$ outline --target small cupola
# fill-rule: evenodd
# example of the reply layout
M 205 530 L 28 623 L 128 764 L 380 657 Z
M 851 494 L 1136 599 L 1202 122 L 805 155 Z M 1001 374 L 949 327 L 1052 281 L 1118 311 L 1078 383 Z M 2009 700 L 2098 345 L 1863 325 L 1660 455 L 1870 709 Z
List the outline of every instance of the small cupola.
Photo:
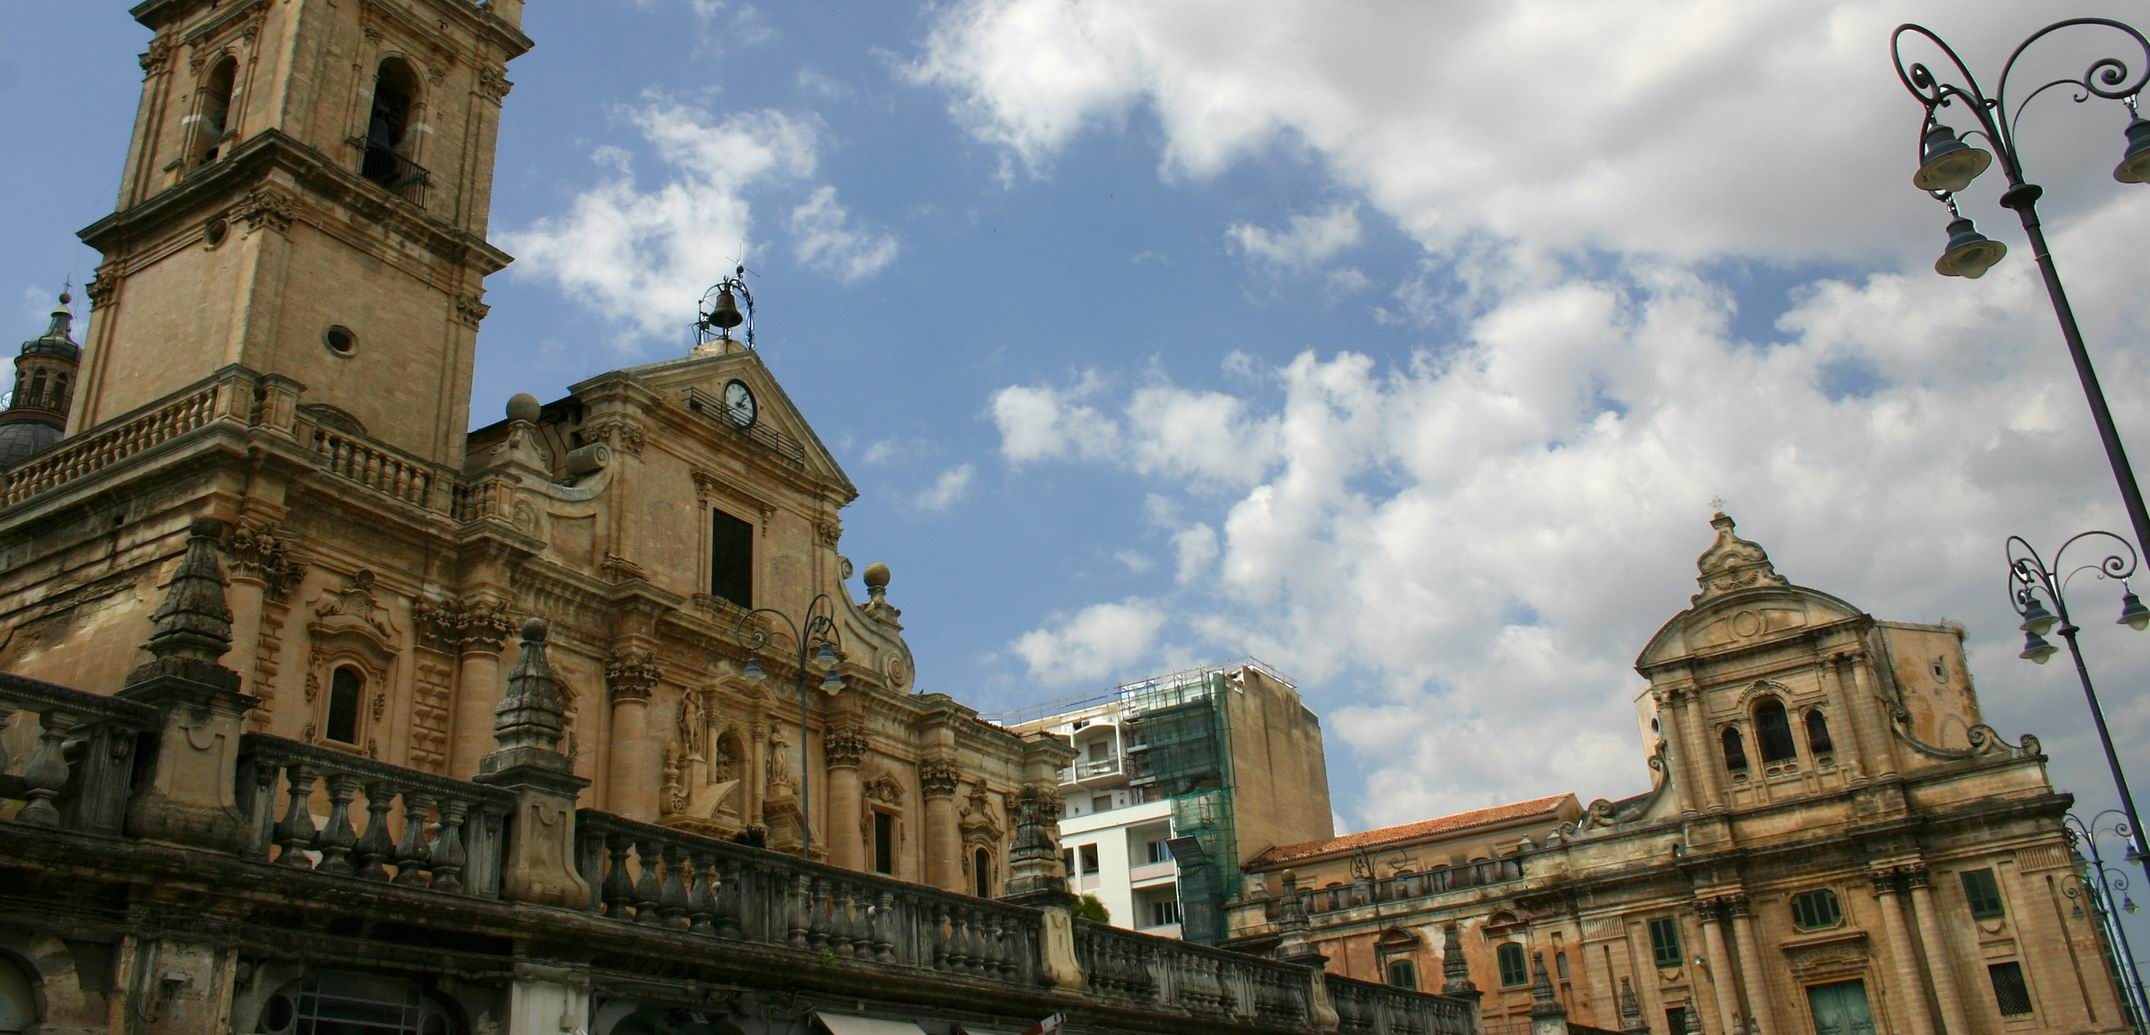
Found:
M 16 372 L 7 408 L 0 412 L 0 468 L 12 466 L 51 446 L 63 435 L 79 364 L 81 348 L 71 337 L 73 315 L 68 308 L 72 296 L 63 291 L 44 334 L 24 341 L 15 360 Z

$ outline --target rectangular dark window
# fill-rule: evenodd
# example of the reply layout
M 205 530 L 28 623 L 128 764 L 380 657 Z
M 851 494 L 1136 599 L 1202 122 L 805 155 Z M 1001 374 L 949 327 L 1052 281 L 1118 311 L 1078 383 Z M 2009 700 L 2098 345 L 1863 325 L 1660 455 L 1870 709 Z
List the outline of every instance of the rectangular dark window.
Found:
M 753 525 L 719 510 L 713 510 L 710 562 L 710 594 L 744 608 L 752 608 Z
M 1091 812 L 1110 811 L 1113 807 L 1113 799 L 1110 795 L 1093 796 Z
M 1496 951 L 1496 960 L 1502 987 L 1515 987 L 1528 984 L 1530 980 L 1529 972 L 1522 945 L 1514 943 L 1506 943 L 1499 946 Z
M 874 846 L 876 871 L 883 874 L 893 874 L 894 866 L 894 818 L 892 814 L 876 811 L 874 815 Z
M 1971 915 L 1979 919 L 1993 919 L 2005 916 L 2005 910 L 1993 872 L 1990 868 L 1962 872 L 1961 877 Z
M 1667 1031 L 1677 1034 L 1685 1031 L 1686 1007 L 1667 1007 L 1666 1012 L 1668 1026 Z
M 1654 962 L 1660 968 L 1672 969 L 1682 966 L 1682 953 L 1678 923 L 1675 918 L 1666 917 L 1649 920 L 1648 927 Z
M 1149 926 L 1156 927 L 1180 923 L 1181 919 L 1179 902 L 1175 899 L 1161 899 L 1149 903 L 1150 919 Z
M 1071 878 L 1079 875 L 1076 866 L 1076 856 L 1073 848 L 1066 848 L 1063 853 L 1065 875 Z
M 1837 926 L 1841 919 L 1840 904 L 1832 891 L 1825 889 L 1801 893 L 1791 899 L 1791 911 L 1795 925 L 1802 930 L 1812 930 Z
M 1152 864 L 1165 862 L 1170 860 L 1171 856 L 1165 841 L 1160 839 L 1147 842 L 1147 862 Z
M 2011 1017 L 2030 1015 L 2033 1011 L 2031 1001 L 2019 962 L 2010 961 L 1988 965 L 1989 975 L 1999 1011 L 2003 1016 Z
M 1093 843 L 1079 846 L 1079 851 L 1084 873 L 1093 875 L 1100 872 L 1099 854 L 1097 845 Z

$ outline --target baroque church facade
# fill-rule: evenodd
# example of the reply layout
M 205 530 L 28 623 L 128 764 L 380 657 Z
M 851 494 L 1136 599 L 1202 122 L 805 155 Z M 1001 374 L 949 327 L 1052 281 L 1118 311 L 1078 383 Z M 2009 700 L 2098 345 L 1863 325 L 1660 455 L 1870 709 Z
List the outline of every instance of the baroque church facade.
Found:
M 1878 620 L 1836 596 L 1788 582 L 1763 550 L 1718 513 L 1690 606 L 1664 623 L 1635 661 L 1647 685 L 1636 697 L 1653 788 L 1632 798 L 1583 804 L 1572 793 L 1270 850 L 1249 865 L 1250 885 L 1232 908 L 1233 942 L 1246 949 L 1280 946 L 1344 975 L 1477 997 L 1487 1032 L 1546 1030 L 1547 1022 L 1668 1035 L 1754 1033 L 2124 1032 L 2132 1030 L 2063 819 L 2072 799 L 2051 787 L 2036 737 L 2011 742 L 1983 722 L 1958 628 Z
M 9 463 L 0 525 L 0 670 L 80 687 L 116 686 L 139 661 L 138 637 L 197 517 L 224 521 L 234 580 L 232 667 L 255 699 L 246 728 L 452 778 L 469 778 L 488 751 L 513 630 L 531 613 L 548 621 L 550 661 L 568 702 L 565 748 L 592 804 L 635 819 L 754 841 L 953 890 L 992 895 L 1005 883 L 1011 810 L 1029 764 L 1056 771 L 1064 750 L 1046 738 L 1012 736 L 945 695 L 919 694 L 885 566 L 865 568 L 866 601 L 847 592 L 839 513 L 858 492 L 752 348 L 722 336 L 680 359 L 600 374 L 547 404 L 519 395 L 501 421 L 465 434 L 485 278 L 510 260 L 484 240 L 507 63 L 527 49 L 517 0 L 367 0 L 345 4 L 160 0 L 135 11 L 154 34 L 116 210 L 82 233 L 105 256 L 86 292 L 94 312 L 77 371 L 45 371 L 74 347 L 64 320 L 24 349 L 20 404 L 45 403 L 74 376 L 72 404 L 24 411 L 18 438 L 41 449 Z M 805 701 L 791 692 L 805 657 Z

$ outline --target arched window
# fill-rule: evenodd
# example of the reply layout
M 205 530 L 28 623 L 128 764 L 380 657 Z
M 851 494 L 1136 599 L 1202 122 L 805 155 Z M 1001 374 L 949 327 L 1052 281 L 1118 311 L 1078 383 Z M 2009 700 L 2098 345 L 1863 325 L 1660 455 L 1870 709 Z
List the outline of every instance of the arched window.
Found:
M 1500 982 L 1503 987 L 1514 987 L 1528 985 L 1530 978 L 1523 948 L 1519 943 L 1504 943 L 1497 948 L 1497 960 Z
M 978 898 L 991 898 L 991 856 L 985 848 L 974 849 L 972 861 L 975 893 Z
M 1786 712 L 1782 703 L 1773 697 L 1765 697 L 1754 707 L 1753 718 L 1763 764 L 1773 764 L 1795 760 L 1796 751 Z
M 236 92 L 238 63 L 234 57 L 226 56 L 217 63 L 204 80 L 201 108 L 199 117 L 197 159 L 203 163 L 213 161 L 220 155 L 223 142 L 231 127 L 231 111 Z
M 328 713 L 324 731 L 327 739 L 347 744 L 357 744 L 362 678 L 356 669 L 346 666 L 332 671 Z
M 1728 727 L 1723 730 L 1721 737 L 1725 768 L 1729 771 L 1736 773 L 1747 771 L 1749 765 L 1741 735 L 1736 728 Z
M 341 1035 L 363 1032 L 367 1035 L 459 1035 L 469 1029 L 457 1007 L 410 980 L 358 973 L 333 971 L 294 981 L 282 987 L 264 1003 L 256 1030 L 261 1035 Z
M 27 974 L 10 959 L 0 954 L 0 1035 L 17 1035 L 30 1030 L 38 1021 L 35 990 Z
M 47 375 L 45 371 L 39 370 L 33 374 L 29 396 L 31 404 L 37 406 L 43 406 L 45 402 L 45 390 Z
M 1388 962 L 1386 968 L 1386 980 L 1389 985 L 1405 989 L 1416 990 L 1418 986 L 1416 981 L 1415 962 L 1407 959 L 1395 959 Z
M 381 62 L 377 71 L 361 170 L 362 176 L 392 190 L 403 190 L 418 177 L 411 162 L 411 143 L 410 122 L 418 96 L 418 78 L 409 65 L 396 57 Z
M 1811 709 L 1804 715 L 1804 723 L 1810 752 L 1816 756 L 1833 754 L 1833 743 L 1830 736 L 1825 716 L 1819 709 Z

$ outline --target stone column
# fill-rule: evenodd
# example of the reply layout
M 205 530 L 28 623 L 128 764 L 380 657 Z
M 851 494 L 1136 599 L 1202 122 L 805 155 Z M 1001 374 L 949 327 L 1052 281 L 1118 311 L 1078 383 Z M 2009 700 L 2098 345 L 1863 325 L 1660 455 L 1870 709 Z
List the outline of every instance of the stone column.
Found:
M 1702 930 L 1710 979 L 1720 1016 L 1720 1031 L 1728 1034 L 1739 1030 L 1739 1007 L 1736 983 L 1719 916 L 1722 905 L 1718 899 L 1697 900 L 1695 913 Z
M 649 742 L 647 712 L 651 692 L 661 677 L 652 651 L 627 648 L 620 651 L 606 663 L 605 676 L 611 707 L 610 737 L 604 797 L 608 811 L 644 822 L 656 822 L 662 775 L 663 746 Z
M 866 726 L 855 719 L 845 719 L 824 731 L 824 756 L 828 777 L 825 799 L 824 836 L 832 864 L 848 869 L 863 870 L 867 868 L 862 828 L 863 804 L 861 781 L 858 769 L 868 748 Z
M 1916 953 L 1904 916 L 1898 890 L 1899 874 L 1894 870 L 1882 870 L 1869 873 L 1875 896 L 1880 900 L 1885 931 L 1893 958 L 1893 971 L 1896 985 L 1894 998 L 1904 1012 L 1913 1035 L 1935 1035 L 1934 1023 L 1926 999 L 1926 983 L 1921 976 Z
M 1838 739 L 1836 754 L 1839 765 L 1851 770 L 1851 783 L 1864 784 L 1875 765 L 1870 758 L 1864 716 L 1854 707 L 1844 686 L 1842 670 L 1846 654 L 1832 654 L 1823 669 L 1823 683 L 1831 705 L 1832 736 Z
M 1749 1015 L 1767 1035 L 1778 1035 L 1768 970 L 1763 964 L 1748 897 L 1744 894 L 1729 896 L 1728 902 L 1736 951 L 1744 980 Z
M 1965 1013 L 1953 959 L 1936 912 L 1930 887 L 1930 871 L 1924 864 L 1904 868 L 1903 874 L 1909 889 L 1916 924 L 1926 955 L 1927 970 L 1940 1008 L 1944 1030 L 1952 1035 L 1973 1031 Z
M 1674 786 L 1674 793 L 1683 813 L 1694 813 L 1700 809 L 1700 796 L 1687 772 L 1686 757 L 1689 752 L 1682 737 L 1684 725 L 1678 715 L 1682 691 L 1675 690 L 1653 691 L 1656 695 L 1659 732 L 1665 742 L 1668 756 L 1664 761 L 1667 769 L 1666 776 Z
M 515 978 L 508 997 L 506 1023 L 498 1028 L 500 1035 L 561 1035 L 565 1033 L 586 1031 L 590 1023 L 590 980 L 588 972 L 571 967 L 519 961 L 514 968 Z
M 263 519 L 242 520 L 232 527 L 225 543 L 231 558 L 230 604 L 232 615 L 232 668 L 241 673 L 241 690 L 249 690 L 254 672 L 254 659 L 258 651 L 264 607 L 270 598 L 280 598 L 296 584 L 306 568 L 289 560 L 286 541 L 277 535 L 275 527 Z
M 926 880 L 931 885 L 960 893 L 968 893 L 976 889 L 964 887 L 961 844 L 954 804 L 954 794 L 960 781 L 960 771 L 951 759 L 936 758 L 920 763 L 919 777 L 924 797 Z
M 495 748 L 493 724 L 503 682 L 499 660 L 507 637 L 515 625 L 494 602 L 482 601 L 454 609 L 459 657 L 451 729 L 450 776 L 467 780 L 476 774 L 481 760 Z
M 1868 730 L 1869 745 L 1867 771 L 1886 777 L 1895 775 L 1897 771 L 1893 738 L 1890 731 L 1893 726 L 1893 716 L 1889 714 L 1890 706 L 1876 693 L 1871 672 L 1871 655 L 1863 650 L 1846 654 L 1853 671 L 1856 696 L 1854 707 L 1863 715 L 1880 718 L 1881 727 L 1878 731 Z M 1872 724 L 1862 723 L 1862 728 Z
M 1714 749 L 1707 729 L 1708 723 L 1699 688 L 1688 688 L 1682 695 L 1682 728 L 1688 745 L 1689 769 L 1695 781 L 1696 795 L 1694 805 L 1698 811 L 1723 811 L 1726 806 L 1718 777 L 1717 753 Z

